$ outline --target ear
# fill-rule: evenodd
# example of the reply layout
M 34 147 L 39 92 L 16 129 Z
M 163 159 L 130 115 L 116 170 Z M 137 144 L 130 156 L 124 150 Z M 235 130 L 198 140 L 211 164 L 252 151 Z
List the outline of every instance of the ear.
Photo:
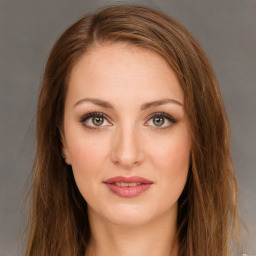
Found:
M 66 164 L 71 165 L 70 156 L 68 149 L 68 148 L 65 137 L 63 132 L 60 131 L 61 148 L 62 156 L 66 163 Z

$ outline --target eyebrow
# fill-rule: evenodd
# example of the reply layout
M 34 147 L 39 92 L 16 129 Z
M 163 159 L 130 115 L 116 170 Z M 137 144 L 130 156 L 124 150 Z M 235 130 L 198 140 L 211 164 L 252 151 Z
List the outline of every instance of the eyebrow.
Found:
M 85 102 L 89 102 L 102 107 L 110 109 L 114 109 L 113 105 L 105 101 L 99 99 L 91 98 L 86 98 L 82 99 L 76 102 L 74 106 L 75 108 L 78 104 L 79 105 Z
M 163 100 L 159 100 L 143 104 L 141 108 L 141 110 L 145 110 L 149 108 L 159 106 L 164 104 L 171 103 L 181 106 L 183 106 L 182 103 L 181 103 L 178 101 L 174 99 L 161 99 Z
M 113 105 L 106 101 L 94 98 L 83 98 L 75 103 L 74 107 L 81 104 L 85 102 L 89 102 L 95 105 L 96 105 L 109 109 L 113 110 L 114 109 Z M 141 110 L 145 110 L 149 108 L 159 106 L 164 104 L 171 103 L 181 106 L 183 106 L 183 104 L 178 101 L 174 99 L 163 99 L 155 101 L 146 103 L 145 103 L 141 106 Z

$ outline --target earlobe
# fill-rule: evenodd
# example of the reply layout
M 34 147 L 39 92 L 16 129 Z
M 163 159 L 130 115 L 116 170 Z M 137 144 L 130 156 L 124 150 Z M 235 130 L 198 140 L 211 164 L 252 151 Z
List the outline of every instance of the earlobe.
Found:
M 62 157 L 65 162 L 67 165 L 71 165 L 69 158 L 68 160 L 65 154 L 62 154 Z
M 66 164 L 71 165 L 71 163 L 68 151 L 66 142 L 65 137 L 62 132 L 60 132 L 60 136 L 61 146 L 62 157 Z
M 69 155 L 67 151 L 67 149 L 65 145 L 64 145 L 62 141 L 62 157 L 66 164 L 71 165 L 71 163 Z

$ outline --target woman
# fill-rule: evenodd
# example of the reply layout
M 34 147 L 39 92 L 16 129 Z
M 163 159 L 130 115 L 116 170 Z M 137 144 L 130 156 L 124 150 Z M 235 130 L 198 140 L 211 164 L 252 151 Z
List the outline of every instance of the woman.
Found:
M 84 17 L 69 28 L 56 43 L 49 57 L 46 67 L 38 105 L 37 128 L 37 148 L 34 170 L 34 180 L 32 188 L 33 204 L 27 250 L 27 256 L 38 255 L 159 255 L 222 256 L 230 254 L 230 239 L 233 235 L 237 220 L 236 197 L 236 183 L 229 148 L 229 125 L 215 75 L 203 51 L 193 37 L 180 25 L 164 14 L 143 6 L 114 6 Z

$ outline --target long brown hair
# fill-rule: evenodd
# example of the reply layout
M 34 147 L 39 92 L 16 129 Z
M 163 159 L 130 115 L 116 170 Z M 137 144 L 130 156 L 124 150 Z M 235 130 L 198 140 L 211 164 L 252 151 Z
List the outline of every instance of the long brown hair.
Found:
M 98 12 L 84 17 L 69 28 L 59 39 L 53 47 L 46 66 L 38 103 L 37 122 L 37 148 L 34 165 L 33 182 L 31 192 L 32 204 L 29 225 L 30 229 L 26 255 L 30 256 L 69 255 L 84 256 L 88 244 L 91 236 L 87 213 L 87 205 L 80 193 L 74 180 L 71 167 L 65 164 L 62 158 L 60 134 L 62 127 L 64 104 L 70 73 L 74 65 L 82 55 L 89 51 L 92 46 L 122 42 L 153 51 L 161 55 L 175 72 L 183 89 L 185 102 L 184 107 L 188 119 L 192 141 L 191 156 L 191 163 L 187 183 L 182 194 L 179 199 L 177 229 L 177 241 L 179 248 L 179 255 L 202 256 L 227 256 L 229 251 L 229 242 L 236 225 L 237 215 L 236 201 L 237 197 L 237 187 L 230 154 L 230 129 L 217 80 L 206 56 L 196 40 L 178 23 L 163 13 L 141 6 L 126 6 L 111 6 Z

